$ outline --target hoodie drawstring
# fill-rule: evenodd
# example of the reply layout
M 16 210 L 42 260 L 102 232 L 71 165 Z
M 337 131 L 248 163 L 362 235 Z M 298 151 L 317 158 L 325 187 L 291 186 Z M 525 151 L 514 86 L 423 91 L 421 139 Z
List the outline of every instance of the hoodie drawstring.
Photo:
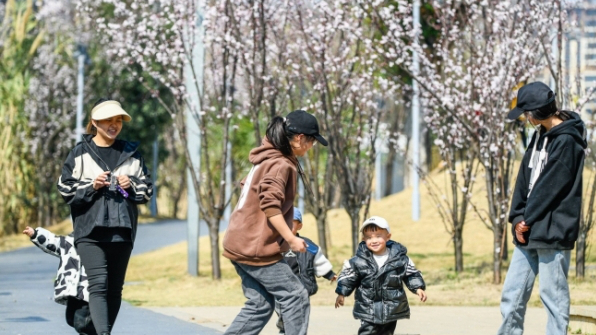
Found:
M 536 157 L 537 146 L 539 139 L 539 134 L 538 137 L 535 142 L 533 150 L 528 167 L 532 169 L 530 180 L 528 188 L 528 198 L 530 195 L 532 190 L 535 183 L 545 166 L 547 162 L 548 158 L 548 153 L 546 152 L 546 148 L 548 141 L 548 137 L 545 137 L 544 142 L 542 148 Z

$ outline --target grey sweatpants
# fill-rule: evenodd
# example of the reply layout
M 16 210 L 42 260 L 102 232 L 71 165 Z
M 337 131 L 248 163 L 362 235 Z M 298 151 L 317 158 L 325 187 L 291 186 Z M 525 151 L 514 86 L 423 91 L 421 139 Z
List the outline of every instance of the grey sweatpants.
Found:
M 264 266 L 253 266 L 232 262 L 242 281 L 242 288 L 245 296 L 248 300 L 225 333 L 229 335 L 235 334 L 240 335 L 255 335 L 260 333 L 270 319 L 274 311 L 275 301 L 279 303 L 282 316 L 284 321 L 286 335 L 307 335 L 310 304 L 307 291 L 299 280 L 294 274 L 288 264 L 283 261 Z

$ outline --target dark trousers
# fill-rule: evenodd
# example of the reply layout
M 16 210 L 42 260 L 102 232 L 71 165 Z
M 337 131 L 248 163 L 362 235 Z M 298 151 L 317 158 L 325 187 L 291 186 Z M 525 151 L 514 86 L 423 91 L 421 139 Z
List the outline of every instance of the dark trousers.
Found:
M 89 283 L 89 306 L 91 317 L 97 333 L 110 332 L 114 324 L 120 308 L 122 295 L 122 291 L 127 267 L 130 257 L 132 249 L 132 244 L 127 242 L 81 242 L 76 245 L 77 252 L 80 256 L 82 264 L 85 268 Z
M 397 321 L 393 321 L 385 324 L 376 324 L 361 320 L 361 327 L 359 328 L 358 335 L 393 335 L 395 330 Z
M 67 324 L 75 329 L 79 334 L 90 335 L 95 335 L 97 334 L 91 319 L 88 302 L 78 299 L 74 297 L 68 297 L 66 308 L 66 318 Z

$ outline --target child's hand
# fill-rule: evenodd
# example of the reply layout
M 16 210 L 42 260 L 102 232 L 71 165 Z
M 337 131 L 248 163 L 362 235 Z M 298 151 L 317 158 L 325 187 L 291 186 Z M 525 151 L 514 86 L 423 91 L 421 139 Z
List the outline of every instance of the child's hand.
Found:
M 35 231 L 30 227 L 28 225 L 22 233 L 26 235 L 30 238 L 34 235 Z
M 424 290 L 420 289 L 417 289 L 417 292 L 416 292 L 422 302 L 426 302 L 427 298 L 427 296 Z
M 331 284 L 337 280 L 338 276 L 336 275 L 334 275 L 330 280 L 330 284 Z
M 339 308 L 339 307 L 344 305 L 344 296 L 340 295 L 338 295 L 338 297 L 336 299 L 335 308 Z

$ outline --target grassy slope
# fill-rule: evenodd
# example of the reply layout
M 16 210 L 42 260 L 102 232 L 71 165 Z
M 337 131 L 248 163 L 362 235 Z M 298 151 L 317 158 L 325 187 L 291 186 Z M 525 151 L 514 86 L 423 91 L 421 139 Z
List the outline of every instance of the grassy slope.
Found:
M 9 235 L 0 237 L 0 252 L 12 250 L 24 247 L 28 247 L 33 245 L 30 240 L 26 235 L 22 234 L 17 234 L 15 235 Z M 57 224 L 46 228 L 56 234 L 62 235 L 66 235 L 72 232 L 73 230 L 72 224 L 70 218 L 68 218 Z M 141 215 L 139 218 L 139 224 L 150 223 L 160 218 L 153 218 L 147 215 Z M 31 228 L 36 228 L 36 226 L 32 224 Z
M 439 305 L 499 305 L 501 285 L 492 285 L 491 258 L 492 234 L 476 216 L 471 213 L 464 229 L 464 272 L 458 275 L 453 272 L 453 248 L 445 228 L 426 191 L 423 188 L 421 221 L 415 222 L 411 221 L 411 189 L 372 203 L 370 214 L 384 216 L 391 224 L 392 238 L 407 246 L 411 257 L 422 272 L 427 282 L 429 299 L 426 304 Z M 125 299 L 135 304 L 149 306 L 208 306 L 241 305 L 245 302 L 240 287 L 240 281 L 229 261 L 222 257 L 223 280 L 214 282 L 210 277 L 210 255 L 208 238 L 200 238 L 200 277 L 187 276 L 186 242 L 131 258 L 124 295 Z M 343 261 L 351 256 L 349 218 L 343 209 L 329 211 L 329 221 L 332 245 L 329 258 L 334 265 L 334 270 L 339 271 Z M 570 273 L 572 304 L 596 304 L 596 270 L 589 270 L 585 281 L 575 280 L 573 268 Z M 330 305 L 335 301 L 334 287 L 321 278 L 319 293 L 311 298 L 312 303 L 318 305 Z M 302 235 L 317 240 L 315 221 L 311 214 L 307 214 Z M 480 207 L 486 202 L 486 195 L 478 191 L 473 198 Z M 531 304 L 540 305 L 536 288 Z M 596 255 L 592 254 L 588 259 L 589 264 L 596 264 Z M 436 174 L 437 182 L 443 183 L 444 174 Z M 411 294 L 410 301 L 414 304 L 419 304 Z M 596 242 L 592 233 L 591 243 Z M 477 185 L 479 191 L 483 185 Z M 353 301 L 349 297 L 348 304 Z

